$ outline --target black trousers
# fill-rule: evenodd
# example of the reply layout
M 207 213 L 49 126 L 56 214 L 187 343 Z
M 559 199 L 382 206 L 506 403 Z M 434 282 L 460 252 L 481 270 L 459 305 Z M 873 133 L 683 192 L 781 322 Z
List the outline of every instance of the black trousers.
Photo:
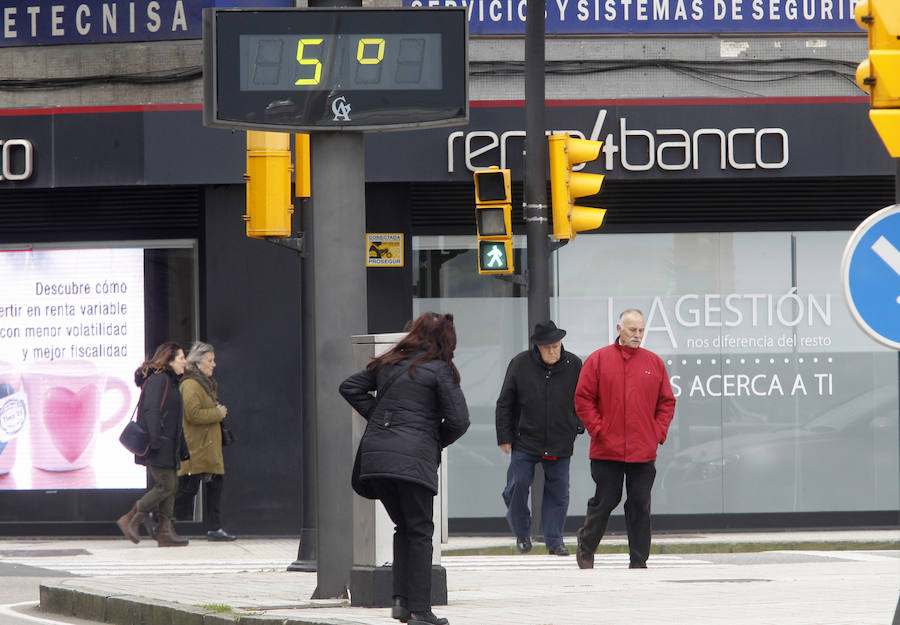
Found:
M 434 530 L 433 517 L 433 494 L 430 489 L 408 481 L 380 478 L 371 480 L 374 492 L 385 508 L 395 526 L 392 569 L 393 581 L 393 596 L 407 598 L 408 610 L 418 612 L 431 610 L 431 575 Z
M 224 476 L 220 474 L 194 474 L 179 477 L 178 484 L 178 492 L 175 498 L 174 512 L 176 520 L 188 520 L 192 519 L 194 498 L 197 494 L 204 475 L 211 476 L 204 489 L 204 526 L 207 531 L 214 531 L 222 527 L 221 514 L 221 504 Z
M 579 545 L 586 551 L 594 552 L 605 533 L 610 515 L 621 500 L 624 479 L 627 496 L 624 508 L 631 566 L 644 566 L 649 556 L 651 540 L 651 490 L 656 475 L 655 462 L 632 463 L 604 460 L 591 459 L 591 474 L 596 486 L 594 497 L 588 500 L 584 525 L 577 533 Z

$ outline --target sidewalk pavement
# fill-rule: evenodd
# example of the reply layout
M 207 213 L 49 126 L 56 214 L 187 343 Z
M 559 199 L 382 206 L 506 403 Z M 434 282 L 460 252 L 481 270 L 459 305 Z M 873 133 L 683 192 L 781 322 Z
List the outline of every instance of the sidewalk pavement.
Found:
M 897 605 L 900 579 L 900 530 L 659 534 L 653 540 L 662 551 L 651 556 L 646 570 L 630 570 L 626 553 L 598 554 L 594 570 L 578 570 L 575 558 L 533 554 L 488 556 L 444 555 L 441 562 L 447 569 L 449 605 L 434 607 L 435 613 L 461 625 L 890 625 Z M 43 567 L 52 571 L 82 572 L 84 576 L 49 579 L 41 584 L 41 610 L 104 622 L 150 625 L 220 625 L 237 622 L 251 625 L 397 625 L 386 608 L 353 608 L 346 599 L 311 600 L 316 584 L 316 573 L 286 571 L 297 555 L 298 540 L 242 538 L 232 543 L 213 543 L 194 538 L 188 547 L 160 549 L 147 538 L 136 546 L 122 539 L 0 539 L 0 561 Z M 513 537 L 451 537 L 443 552 L 513 546 Z M 625 545 L 625 537 L 612 536 L 603 543 Z M 761 548 L 763 553 L 731 553 Z M 845 550 L 828 550 L 828 545 L 840 546 Z

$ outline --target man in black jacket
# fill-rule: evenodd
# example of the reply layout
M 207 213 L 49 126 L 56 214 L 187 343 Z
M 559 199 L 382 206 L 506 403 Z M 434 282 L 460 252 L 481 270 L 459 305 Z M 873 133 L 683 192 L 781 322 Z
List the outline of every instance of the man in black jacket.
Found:
M 507 519 L 521 554 L 532 550 L 531 533 L 531 516 L 528 501 L 536 463 L 541 462 L 545 478 L 542 503 L 542 518 L 545 542 L 549 553 L 562 556 L 571 554 L 563 541 L 563 529 L 569 502 L 569 465 L 576 435 L 583 432 L 583 426 L 574 409 L 574 394 L 582 364 L 578 357 L 562 348 L 561 339 L 567 334 L 550 320 L 536 324 L 531 340 L 534 347 L 515 356 L 509 364 L 495 410 L 497 442 L 503 452 L 511 455 L 507 476 L 507 484 L 502 494 L 508 510 Z

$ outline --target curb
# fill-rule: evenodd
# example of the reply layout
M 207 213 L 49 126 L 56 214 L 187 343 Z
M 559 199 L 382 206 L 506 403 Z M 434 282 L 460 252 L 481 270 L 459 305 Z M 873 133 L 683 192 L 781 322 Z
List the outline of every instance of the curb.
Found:
M 55 584 L 40 584 L 40 611 L 116 625 L 232 625 L 236 623 L 247 625 L 366 625 L 357 621 L 337 620 L 308 620 L 256 614 L 253 610 L 242 611 L 216 612 L 199 607 L 153 600 L 135 596 L 95 594 Z
M 811 551 L 900 550 L 900 541 L 890 540 L 855 541 L 848 540 L 840 541 L 770 541 L 748 542 L 724 542 L 668 541 L 653 542 L 650 554 L 694 554 L 717 553 L 746 553 L 768 551 Z M 520 555 L 514 544 L 493 546 L 456 548 L 442 551 L 442 556 L 469 556 Z M 603 554 L 628 553 L 628 545 L 624 542 L 601 542 L 596 553 Z M 547 552 L 544 546 L 535 544 L 531 554 L 544 556 Z M 567 543 L 570 548 L 575 546 Z

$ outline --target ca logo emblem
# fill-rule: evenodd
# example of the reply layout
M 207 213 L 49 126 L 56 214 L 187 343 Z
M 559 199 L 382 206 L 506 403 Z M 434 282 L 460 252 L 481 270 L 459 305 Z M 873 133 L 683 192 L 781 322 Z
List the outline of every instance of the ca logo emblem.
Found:
M 334 117 L 332 121 L 343 121 L 350 122 L 350 115 L 351 107 L 344 96 L 340 96 L 332 102 L 332 112 L 334 113 Z

